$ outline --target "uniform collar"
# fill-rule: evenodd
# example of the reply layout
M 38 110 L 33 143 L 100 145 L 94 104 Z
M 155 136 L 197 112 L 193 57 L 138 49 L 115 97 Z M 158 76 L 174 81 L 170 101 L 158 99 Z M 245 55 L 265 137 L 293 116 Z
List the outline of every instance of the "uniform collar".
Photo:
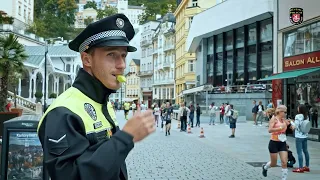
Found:
M 93 100 L 101 104 L 103 104 L 107 102 L 110 94 L 113 93 L 117 92 L 115 91 L 105 87 L 99 80 L 92 76 L 87 72 L 81 68 L 78 73 L 76 78 L 72 86 L 78 89 L 87 96 Z

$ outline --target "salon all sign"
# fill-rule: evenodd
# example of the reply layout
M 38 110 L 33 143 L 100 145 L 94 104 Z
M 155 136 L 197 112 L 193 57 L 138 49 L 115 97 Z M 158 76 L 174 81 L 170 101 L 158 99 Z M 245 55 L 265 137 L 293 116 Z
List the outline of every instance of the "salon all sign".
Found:
M 283 71 L 288 71 L 301 69 L 317 67 L 320 67 L 320 51 L 318 52 L 308 53 L 300 55 L 284 58 L 283 67 Z

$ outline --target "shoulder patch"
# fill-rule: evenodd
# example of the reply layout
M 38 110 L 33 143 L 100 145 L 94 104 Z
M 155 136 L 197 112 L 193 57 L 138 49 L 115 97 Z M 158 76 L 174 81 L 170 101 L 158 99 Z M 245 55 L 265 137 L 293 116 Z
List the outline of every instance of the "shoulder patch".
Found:
M 97 115 L 95 110 L 93 106 L 89 103 L 84 103 L 84 108 L 85 110 L 94 121 L 98 120 L 97 119 Z

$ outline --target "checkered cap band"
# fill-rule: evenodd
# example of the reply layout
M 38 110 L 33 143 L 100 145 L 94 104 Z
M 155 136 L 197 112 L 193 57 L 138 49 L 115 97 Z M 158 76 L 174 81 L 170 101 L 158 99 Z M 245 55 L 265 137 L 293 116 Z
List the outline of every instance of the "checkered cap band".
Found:
M 108 37 L 112 37 L 119 36 L 126 37 L 126 33 L 124 31 L 120 30 L 111 30 L 107 31 L 101 32 L 90 37 L 85 40 L 79 47 L 79 51 L 80 53 L 85 51 L 89 48 L 88 45 L 89 45 L 93 42 L 97 40 L 102 39 Z

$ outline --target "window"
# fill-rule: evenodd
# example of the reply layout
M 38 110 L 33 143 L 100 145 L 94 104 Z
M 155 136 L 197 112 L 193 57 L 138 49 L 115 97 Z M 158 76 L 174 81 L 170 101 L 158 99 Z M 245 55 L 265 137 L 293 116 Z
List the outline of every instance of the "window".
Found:
M 248 61 L 248 65 L 249 81 L 252 85 L 253 84 L 255 83 L 257 76 L 257 71 L 256 67 L 257 61 L 256 63 L 257 57 L 256 46 L 254 45 L 248 47 L 248 55 L 247 53 Z
M 242 27 L 243 28 L 238 28 L 236 31 L 236 48 L 240 48 L 244 47 L 244 28 Z
M 18 14 L 21 15 L 21 6 L 19 6 L 18 10 Z
M 217 53 L 216 56 L 216 68 L 215 66 L 216 70 L 215 68 L 216 75 L 215 80 L 215 85 L 220 86 L 223 84 L 222 74 L 223 72 L 223 53 L 221 52 L 219 53 Z
M 225 46 L 226 50 L 230 50 L 233 49 L 233 31 L 230 31 L 226 33 L 226 41 Z
M 188 66 L 188 72 L 194 72 L 195 70 L 194 66 L 195 66 L 194 62 L 195 61 L 191 60 L 187 63 L 189 63 Z
M 320 50 L 320 22 L 316 22 L 318 23 L 315 23 L 311 25 L 312 41 L 312 51 L 316 51 Z
M 222 52 L 223 48 L 223 34 L 220 34 L 216 36 L 217 40 L 216 45 L 217 43 L 216 48 L 216 52 Z
M 208 55 L 207 58 L 207 67 L 206 65 L 207 69 L 207 83 L 211 84 L 213 83 L 214 67 L 214 62 L 213 64 L 214 56 L 212 55 Z
M 208 55 L 212 55 L 213 53 L 213 37 L 209 37 L 211 38 L 208 38 L 207 47 L 207 51 Z
M 192 7 L 197 7 L 198 5 L 198 0 L 192 0 Z
M 262 43 L 261 46 L 261 64 L 260 68 L 261 76 L 259 77 L 263 78 L 267 77 L 271 75 L 272 75 L 273 71 L 272 67 L 273 63 L 272 50 L 273 50 L 272 41 L 267 41 L 269 42 Z
M 256 24 L 252 24 L 248 26 L 248 45 L 251 45 L 256 44 Z
M 223 77 L 226 77 L 227 83 L 227 85 L 233 85 L 233 51 L 231 50 L 232 51 L 227 51 L 227 63 L 226 76 Z
M 260 42 L 265 42 L 272 41 L 272 31 L 273 33 L 272 24 L 272 19 L 267 19 L 269 20 L 261 21 L 260 28 Z
M 243 85 L 244 83 L 244 49 L 242 48 L 238 48 L 236 51 L 236 64 L 235 69 L 236 77 L 235 75 L 236 80 L 236 84 L 239 85 Z

